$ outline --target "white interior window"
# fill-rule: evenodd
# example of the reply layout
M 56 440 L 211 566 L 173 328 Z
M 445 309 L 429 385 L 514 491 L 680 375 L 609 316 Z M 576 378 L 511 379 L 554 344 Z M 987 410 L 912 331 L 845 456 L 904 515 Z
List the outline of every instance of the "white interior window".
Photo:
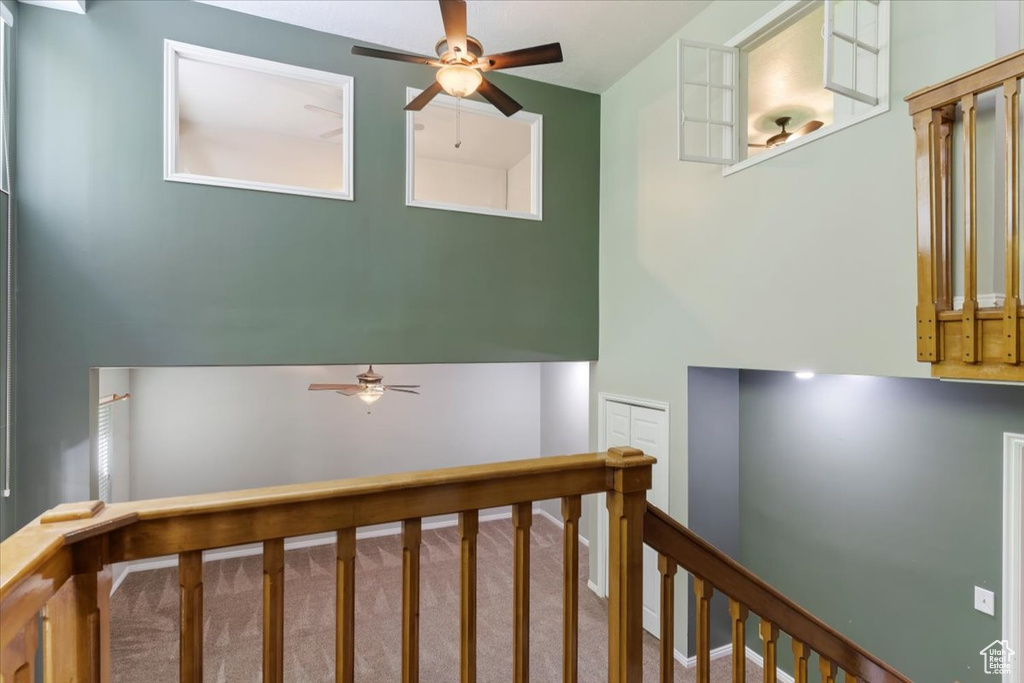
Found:
M 786 0 L 722 46 L 679 40 L 679 159 L 723 165 L 726 175 L 781 154 L 888 110 L 889 0 Z
M 418 207 L 538 220 L 542 219 L 542 117 L 538 114 L 521 111 L 507 118 L 490 104 L 438 95 L 423 110 L 407 112 L 407 205 Z M 407 89 L 408 101 L 419 94 L 419 90 Z
M 349 200 L 353 198 L 352 162 L 353 138 L 353 80 L 350 76 L 309 69 L 165 40 L 165 180 Z

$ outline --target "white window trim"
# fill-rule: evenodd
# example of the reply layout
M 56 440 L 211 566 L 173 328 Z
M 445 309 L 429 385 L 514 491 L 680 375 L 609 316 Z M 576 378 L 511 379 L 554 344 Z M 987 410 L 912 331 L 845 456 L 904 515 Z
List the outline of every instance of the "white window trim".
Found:
M 164 40 L 164 180 L 170 181 L 353 201 L 353 166 L 354 114 L 353 102 L 354 80 L 351 76 L 301 67 L 217 50 L 170 40 Z M 343 94 L 342 111 L 344 115 L 343 169 L 344 189 L 339 191 L 323 190 L 299 186 L 177 172 L 178 125 L 177 65 L 180 57 L 206 63 L 245 69 L 271 75 L 302 80 L 341 89 Z
M 1024 624 L 1020 623 L 1024 588 L 1021 584 L 1022 569 L 1024 565 L 1024 543 L 1021 538 L 1024 525 L 1022 517 L 1022 502 L 1024 498 L 1024 434 L 1004 433 L 1003 501 L 1003 565 L 1002 588 L 1002 636 L 1017 653 L 1009 671 L 1003 672 L 1002 683 L 1012 683 L 1019 680 L 1024 668 Z
M 891 8 L 889 0 L 881 0 L 879 7 L 879 59 L 881 64 L 883 52 L 886 68 L 880 68 L 878 78 L 878 104 L 870 109 L 840 123 L 833 123 L 795 140 L 722 168 L 722 176 L 728 176 L 863 122 L 890 111 L 890 80 L 889 76 L 890 30 L 890 18 Z M 752 24 L 726 42 L 724 46 L 738 48 L 741 52 L 773 28 L 776 23 L 814 0 L 785 0 Z M 744 119 L 747 111 L 745 96 L 741 94 L 740 113 Z M 746 135 L 742 135 L 741 140 L 745 142 Z
M 418 200 L 414 198 L 415 171 L 414 130 L 414 112 L 406 111 L 406 206 L 414 207 L 541 221 L 543 204 L 542 195 L 542 160 L 543 134 L 542 129 L 543 115 L 521 110 L 509 118 L 529 124 L 531 128 L 531 212 L 522 212 L 450 203 Z M 463 99 L 461 103 L 462 110 L 503 119 L 507 118 L 491 105 L 487 103 Z M 438 95 L 431 101 L 431 106 L 437 105 L 455 110 L 456 99 L 446 95 Z M 407 103 L 420 94 L 423 90 L 408 87 L 405 94 Z

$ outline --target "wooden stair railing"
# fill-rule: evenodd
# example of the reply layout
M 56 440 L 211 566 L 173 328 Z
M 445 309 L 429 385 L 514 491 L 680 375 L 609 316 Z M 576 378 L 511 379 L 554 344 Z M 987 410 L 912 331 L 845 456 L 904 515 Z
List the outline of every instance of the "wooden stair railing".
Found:
M 652 505 L 647 504 L 643 524 L 644 543 L 658 552 L 662 579 L 661 618 L 662 632 L 660 682 L 667 683 L 674 681 L 673 636 L 672 626 L 674 614 L 673 583 L 677 568 L 681 567 L 693 576 L 696 612 L 696 683 L 708 683 L 710 679 L 710 599 L 716 590 L 728 596 L 730 621 L 732 625 L 732 679 L 734 683 L 746 683 L 746 621 L 751 612 L 760 617 L 759 628 L 763 649 L 763 679 L 765 683 L 775 683 L 777 676 L 777 645 L 780 631 L 792 637 L 795 667 L 794 678 L 796 683 L 809 682 L 808 661 L 812 652 L 819 654 L 819 666 L 822 683 L 836 683 L 840 669 L 844 674 L 846 683 L 911 683 L 908 678 L 838 633 L 732 559 Z
M 423 517 L 457 513 L 461 552 L 460 681 L 476 681 L 476 577 L 478 510 L 512 505 L 514 526 L 513 681 L 529 681 L 530 533 L 533 501 L 561 498 L 565 530 L 563 663 L 564 681 L 577 681 L 578 633 L 578 524 L 583 494 L 606 493 L 611 519 L 609 538 L 610 561 L 608 682 L 641 683 L 642 542 L 646 490 L 650 487 L 653 459 L 634 449 L 611 449 L 608 453 L 552 457 L 403 474 L 108 505 L 94 502 L 58 506 L 0 543 L 0 683 L 29 683 L 35 680 L 34 664 L 41 630 L 43 681 L 105 682 L 110 680 L 109 614 L 110 564 L 173 554 L 179 558 L 180 610 L 180 681 L 198 683 L 203 678 L 203 550 L 253 543 L 263 543 L 263 681 L 281 682 L 285 647 L 283 606 L 288 594 L 283 570 L 285 537 L 330 532 L 337 533 L 336 680 L 349 683 L 354 679 L 354 597 L 357 584 L 355 534 L 356 527 L 400 521 L 403 553 L 402 682 L 415 683 L 419 673 L 419 561 Z
M 939 377 L 1016 381 L 1024 381 L 1024 359 L 1021 348 L 1024 337 L 1024 308 L 1021 301 L 1020 154 L 1020 80 L 1024 75 L 1024 50 L 941 83 L 916 91 L 906 98 L 913 121 L 916 151 L 916 176 L 918 296 L 916 314 L 917 360 L 932 364 L 932 375 Z M 1004 224 L 1002 228 L 1004 255 L 1004 300 L 1002 306 L 979 308 L 978 236 L 980 228 L 978 217 L 977 128 L 977 100 L 981 94 L 998 89 L 1004 103 Z M 963 213 L 963 262 L 964 302 L 960 310 L 954 307 L 952 262 L 954 187 L 953 137 L 958 110 L 962 121 Z

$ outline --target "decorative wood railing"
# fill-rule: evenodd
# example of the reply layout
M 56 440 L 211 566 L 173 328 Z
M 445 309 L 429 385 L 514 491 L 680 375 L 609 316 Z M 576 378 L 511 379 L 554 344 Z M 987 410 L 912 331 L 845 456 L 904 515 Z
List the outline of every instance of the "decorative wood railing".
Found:
M 913 121 L 916 145 L 918 302 L 917 307 L 917 359 L 932 364 L 932 375 L 943 377 L 1024 381 L 1020 339 L 1024 338 L 1024 311 L 1021 307 L 1020 170 L 1020 79 L 1024 74 L 1024 50 L 936 85 L 915 92 L 906 98 Z M 980 227 L 978 217 L 977 130 L 978 96 L 998 88 L 1004 102 L 1004 235 L 1005 265 L 1004 301 L 1002 307 L 979 308 L 978 273 L 978 240 Z M 954 309 L 953 278 L 954 210 L 954 126 L 961 120 L 963 179 L 963 231 L 955 236 L 964 242 L 962 309 Z
M 582 495 L 606 492 L 609 515 L 608 682 L 640 683 L 642 676 L 642 546 L 645 541 L 662 554 L 664 634 L 661 681 L 672 680 L 672 589 L 676 565 L 693 572 L 699 595 L 698 681 L 708 682 L 707 601 L 714 587 L 734 597 L 734 639 L 743 653 L 743 621 L 748 607 L 765 618 L 766 660 L 772 663 L 777 628 L 782 628 L 862 681 L 876 683 L 908 680 L 843 638 L 645 502 L 654 460 L 636 449 L 616 448 L 605 454 L 574 455 L 357 479 L 109 505 L 93 502 L 58 506 L 0 544 L 0 682 L 33 682 L 40 630 L 44 682 L 108 682 L 111 678 L 109 627 L 110 564 L 177 553 L 180 591 L 180 681 L 198 683 L 203 679 L 203 550 L 252 543 L 263 543 L 263 681 L 281 682 L 284 670 L 284 538 L 326 532 L 336 532 L 336 681 L 354 680 L 355 646 L 356 528 L 400 520 L 403 563 L 402 682 L 415 683 L 419 675 L 419 594 L 421 518 L 457 512 L 461 553 L 460 604 L 460 681 L 476 681 L 477 641 L 477 540 L 480 508 L 513 506 L 513 682 L 529 681 L 530 535 L 533 501 L 561 498 L 564 523 L 563 618 L 563 681 L 577 681 L 578 635 L 578 531 Z M 744 663 L 741 655 L 737 664 L 741 682 Z M 764 678 L 775 681 L 773 665 Z
M 821 683 L 836 683 L 840 669 L 844 674 L 846 683 L 910 683 L 908 678 L 841 635 L 723 553 L 652 505 L 647 505 L 644 521 L 644 542 L 658 552 L 661 577 L 661 663 L 660 680 L 664 683 L 674 681 L 673 660 L 674 577 L 679 566 L 693 575 L 696 613 L 696 682 L 707 683 L 710 679 L 710 601 L 716 589 L 728 597 L 732 637 L 732 679 L 734 683 L 746 683 L 746 623 L 751 611 L 760 617 L 759 630 L 763 652 L 763 680 L 767 683 L 775 683 L 777 676 L 777 643 L 781 631 L 791 636 L 794 656 L 794 680 L 798 683 L 809 681 L 808 662 L 812 652 L 818 653 Z

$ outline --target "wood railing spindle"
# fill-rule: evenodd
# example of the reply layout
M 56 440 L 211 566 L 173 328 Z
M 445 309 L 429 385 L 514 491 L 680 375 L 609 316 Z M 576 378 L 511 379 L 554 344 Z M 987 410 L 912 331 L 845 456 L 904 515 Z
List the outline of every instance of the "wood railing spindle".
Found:
M 678 566 L 676 562 L 663 554 L 658 555 L 660 582 L 660 683 L 672 683 L 674 679 L 674 598 L 675 578 Z
M 417 683 L 419 679 L 419 621 L 420 599 L 420 555 L 422 536 L 422 522 L 419 518 L 404 520 L 402 528 L 403 560 L 403 605 L 402 628 L 402 683 Z
M 695 610 L 696 614 L 696 683 L 710 683 L 710 601 L 714 592 L 712 585 L 706 579 L 694 576 L 693 583 L 696 600 Z
M 39 619 L 38 615 L 31 619 L 0 653 L 0 683 L 35 683 L 35 662 L 38 643 Z
M 976 129 L 976 99 L 974 94 L 967 94 L 961 100 L 963 123 L 965 178 L 964 198 L 965 206 L 965 222 L 964 299 L 962 314 L 962 360 L 966 363 L 976 363 L 979 357 L 980 344 L 978 339 L 977 302 L 978 275 L 977 266 L 977 247 L 978 237 L 977 214 Z
M 737 600 L 730 598 L 729 603 L 729 612 L 731 621 L 732 665 L 732 672 L 733 683 L 746 683 L 746 633 L 745 628 L 749 610 Z
M 529 679 L 530 578 L 530 531 L 532 523 L 532 501 L 513 505 L 512 516 L 514 539 L 513 630 L 513 671 L 512 680 L 516 683 L 527 683 Z
M 1005 105 L 1005 192 L 1006 199 L 1005 220 L 1005 289 L 1003 331 L 1004 362 L 1014 364 L 1020 362 L 1020 266 L 1021 250 L 1020 227 L 1020 160 L 1019 156 L 1020 132 L 1019 83 L 1016 77 L 1004 81 L 1003 90 Z
M 181 683 L 203 683 L 203 564 L 202 551 L 188 551 L 179 554 L 178 573 L 179 577 L 180 599 L 179 673 Z
M 265 540 L 263 549 L 263 683 L 283 683 L 284 661 L 284 569 L 285 561 L 284 538 Z
M 836 679 L 838 674 L 838 666 L 833 662 L 824 657 L 819 656 L 819 668 L 821 675 L 821 679 L 822 683 L 836 683 Z
M 479 515 L 477 510 L 460 512 L 458 526 L 460 542 L 460 683 L 475 683 L 477 674 L 477 544 L 479 525 Z
M 794 673 L 793 675 L 795 683 L 808 683 L 808 662 L 811 652 L 810 648 L 803 642 L 793 639 L 792 644 L 792 648 L 794 656 Z
M 579 522 L 582 511 L 582 501 L 580 496 L 570 496 L 562 498 L 561 507 L 564 528 L 563 533 L 563 683 L 576 683 L 578 676 L 579 563 Z
M 779 635 L 778 628 L 771 622 L 766 619 L 762 618 L 759 625 L 759 635 L 762 642 L 763 672 L 763 677 L 764 683 L 776 683 L 777 679 L 777 643 Z
M 355 614 L 355 572 L 357 551 L 356 546 L 356 531 L 353 527 L 336 531 L 336 592 L 335 677 L 336 683 L 354 683 L 354 672 L 355 654 L 354 650 Z

